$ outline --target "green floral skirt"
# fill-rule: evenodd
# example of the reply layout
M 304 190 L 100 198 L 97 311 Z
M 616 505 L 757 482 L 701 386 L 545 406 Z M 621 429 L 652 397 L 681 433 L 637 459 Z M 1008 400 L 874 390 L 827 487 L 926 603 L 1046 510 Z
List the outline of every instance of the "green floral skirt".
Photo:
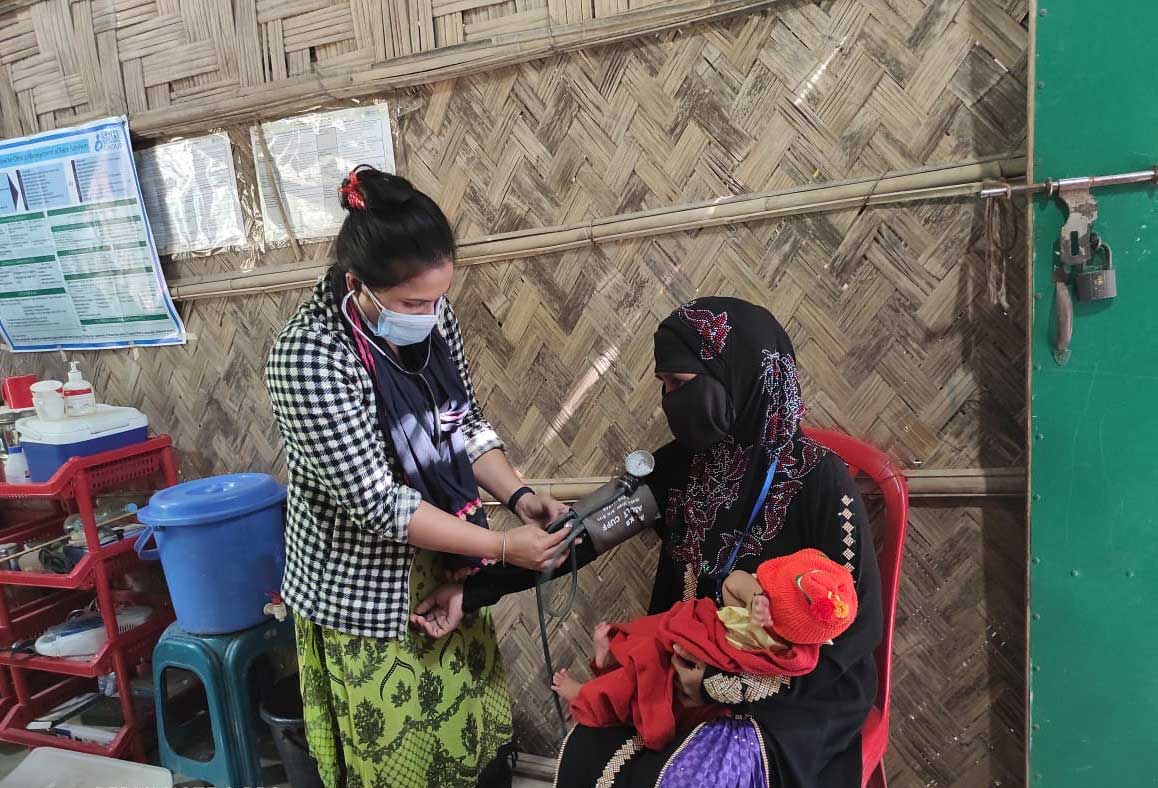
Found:
M 475 785 L 481 771 L 512 738 L 511 710 L 490 610 L 467 617 L 457 631 L 437 641 L 410 630 L 403 640 L 390 640 L 347 635 L 297 618 L 296 635 L 308 741 L 326 788 L 468 788 Z M 417 551 L 411 574 L 411 609 L 438 584 L 439 554 Z

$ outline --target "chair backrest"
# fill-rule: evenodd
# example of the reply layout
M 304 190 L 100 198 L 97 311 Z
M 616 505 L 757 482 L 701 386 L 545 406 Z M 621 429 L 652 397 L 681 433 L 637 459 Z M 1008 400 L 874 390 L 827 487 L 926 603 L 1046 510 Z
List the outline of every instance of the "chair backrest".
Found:
M 886 726 L 890 707 L 892 642 L 905 534 L 907 529 L 909 504 L 907 483 L 902 471 L 879 449 L 842 433 L 829 430 L 806 428 L 805 432 L 808 437 L 832 451 L 847 464 L 854 478 L 860 473 L 872 480 L 879 490 L 884 500 L 884 530 L 878 534 L 879 549 L 877 553 L 882 586 L 882 602 L 884 621 L 883 636 L 875 655 L 878 669 L 878 688 L 876 705 Z

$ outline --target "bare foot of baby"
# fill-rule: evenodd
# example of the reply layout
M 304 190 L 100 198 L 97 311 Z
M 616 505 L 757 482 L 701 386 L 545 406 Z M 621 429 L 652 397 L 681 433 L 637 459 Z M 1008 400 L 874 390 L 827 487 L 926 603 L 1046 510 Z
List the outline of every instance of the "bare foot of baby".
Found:
M 772 619 L 770 611 L 770 605 L 767 597 L 763 595 L 759 595 L 752 598 L 750 615 L 752 623 L 761 627 L 766 628 L 772 626 Z
M 609 667 L 611 657 L 610 652 L 610 639 L 611 625 L 604 621 L 597 624 L 593 631 L 593 662 L 595 667 L 599 670 L 603 670 Z
M 569 703 L 577 697 L 582 686 L 580 682 L 570 676 L 567 669 L 563 669 L 556 672 L 553 678 L 552 688 L 558 695 Z

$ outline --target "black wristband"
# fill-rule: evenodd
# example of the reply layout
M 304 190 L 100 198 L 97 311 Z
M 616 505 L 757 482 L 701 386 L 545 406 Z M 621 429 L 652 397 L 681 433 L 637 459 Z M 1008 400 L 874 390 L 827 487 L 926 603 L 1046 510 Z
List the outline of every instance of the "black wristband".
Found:
M 511 496 L 507 503 L 507 508 L 513 513 L 517 515 L 516 507 L 523 497 L 527 495 L 534 495 L 535 491 L 528 486 L 523 486 L 516 490 Z

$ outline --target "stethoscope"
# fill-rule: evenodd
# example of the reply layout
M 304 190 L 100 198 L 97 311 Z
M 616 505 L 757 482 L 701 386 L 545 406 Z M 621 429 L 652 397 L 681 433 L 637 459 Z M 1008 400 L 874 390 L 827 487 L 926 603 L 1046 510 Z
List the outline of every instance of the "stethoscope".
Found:
M 430 402 L 433 417 L 435 448 L 441 451 L 442 433 L 442 413 L 432 386 L 423 374 L 429 366 L 433 343 L 429 335 L 425 341 L 426 353 L 425 358 L 417 369 L 411 370 L 404 366 L 391 354 L 382 349 L 377 342 L 364 332 L 357 322 L 348 315 L 347 304 L 353 299 L 354 308 L 365 322 L 370 322 L 355 298 L 356 290 L 350 290 L 342 300 L 339 310 L 354 331 L 360 335 L 367 344 L 381 355 L 394 369 L 411 378 L 416 378 L 421 382 Z M 435 308 L 436 312 L 442 308 L 441 298 Z

